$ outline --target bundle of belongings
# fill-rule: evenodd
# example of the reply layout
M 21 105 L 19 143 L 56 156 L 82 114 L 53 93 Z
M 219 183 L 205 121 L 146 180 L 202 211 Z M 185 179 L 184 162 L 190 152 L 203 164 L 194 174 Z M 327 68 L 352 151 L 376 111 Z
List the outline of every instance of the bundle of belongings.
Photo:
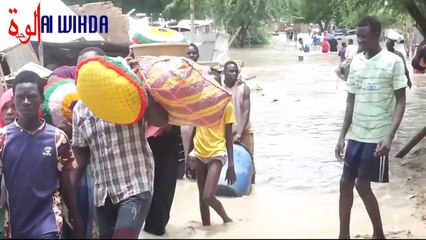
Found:
M 118 124 L 130 124 L 140 121 L 144 114 L 147 106 L 147 91 L 169 114 L 169 124 L 184 126 L 202 126 L 215 127 L 219 126 L 227 105 L 231 100 L 231 95 L 218 84 L 209 73 L 209 67 L 200 65 L 187 58 L 179 56 L 138 56 L 130 62 L 131 68 L 123 58 L 102 57 L 98 56 L 84 60 L 78 65 L 76 82 L 78 95 L 83 103 L 98 117 L 106 121 Z M 149 27 L 133 35 L 133 41 L 137 44 L 148 45 L 158 43 L 167 43 L 186 42 L 182 34 L 171 29 L 154 27 Z
M 115 58 L 104 56 L 97 56 L 83 60 L 77 67 L 76 85 L 78 94 L 81 100 L 97 117 L 106 121 L 119 124 L 129 124 L 139 122 L 142 118 L 145 112 L 147 105 L 147 98 L 145 90 L 145 86 L 142 81 L 138 78 L 122 58 Z
M 183 126 L 219 126 L 220 122 L 225 110 L 226 105 L 230 102 L 231 95 L 223 89 L 213 78 L 209 73 L 209 68 L 198 64 L 189 59 L 182 57 L 158 57 L 142 56 L 135 59 L 139 63 L 137 75 L 145 82 L 152 97 L 162 105 L 169 112 L 169 120 L 171 124 Z
M 95 115 L 103 120 L 119 124 L 129 124 L 137 122 L 143 117 L 147 104 L 146 90 L 169 114 L 169 123 L 174 125 L 187 126 L 219 126 L 220 121 L 223 116 L 226 105 L 231 101 L 231 95 L 223 89 L 209 74 L 209 68 L 200 65 L 187 58 L 166 56 L 161 57 L 145 56 L 136 57 L 137 67 L 133 72 L 123 59 L 97 56 L 85 60 L 78 65 L 76 82 L 78 95 L 82 101 Z
M 173 29 L 157 27 L 146 27 L 148 28 L 144 28 L 139 32 L 135 33 L 132 38 L 132 41 L 136 44 L 140 44 L 161 43 L 175 43 L 177 42 L 186 43 L 187 41 L 181 33 L 174 30 Z
M 60 128 L 64 127 L 68 124 L 72 122 L 72 111 L 74 106 L 79 99 L 74 79 L 70 78 L 61 78 L 54 76 L 44 88 L 44 94 L 45 100 L 41 106 L 44 117 L 47 123 L 52 124 Z

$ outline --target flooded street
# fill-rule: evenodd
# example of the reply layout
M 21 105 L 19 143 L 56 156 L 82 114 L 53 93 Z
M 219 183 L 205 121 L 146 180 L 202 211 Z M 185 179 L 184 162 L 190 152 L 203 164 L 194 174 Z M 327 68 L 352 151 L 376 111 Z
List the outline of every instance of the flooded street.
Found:
M 283 41 L 284 36 L 274 39 L 272 45 L 264 48 L 244 49 L 232 49 L 231 58 L 244 61 L 247 75 L 256 75 L 255 79 L 248 81 L 252 94 L 251 120 L 255 128 L 255 156 L 258 172 L 258 181 L 290 189 L 303 189 L 320 188 L 327 191 L 336 192 L 342 166 L 334 157 L 334 149 L 337 142 L 345 111 L 346 91 L 345 81 L 338 79 L 334 71 L 338 63 L 337 53 L 324 54 L 318 51 L 307 53 L 303 62 L 298 62 L 294 44 Z M 393 146 L 393 152 L 400 150 L 419 129 L 426 125 L 425 115 L 426 111 L 426 83 L 414 81 L 413 88 L 407 91 L 407 109 L 401 126 Z M 405 175 L 401 167 L 397 167 L 399 160 L 393 160 L 394 165 L 391 169 L 391 181 L 394 183 L 404 179 Z
M 224 226 L 215 212 L 211 209 L 212 227 L 202 227 L 198 205 L 198 194 L 195 181 L 179 180 L 167 232 L 162 238 L 336 238 L 339 230 L 338 205 L 338 196 L 339 180 L 343 165 L 334 158 L 334 150 L 344 116 L 346 96 L 345 82 L 338 80 L 334 72 L 338 62 L 337 53 L 324 54 L 320 52 L 307 53 L 303 62 L 297 61 L 296 49 L 292 43 L 287 43 L 279 37 L 274 39 L 271 45 L 263 48 L 231 49 L 231 59 L 244 61 L 244 76 L 256 75 L 256 78 L 247 82 L 251 89 L 251 120 L 255 130 L 255 160 L 257 172 L 256 182 L 250 195 L 239 198 L 219 198 L 234 222 Z M 390 184 L 373 184 L 380 205 L 385 232 L 388 238 L 426 238 L 426 227 L 415 213 L 415 201 L 409 198 L 407 180 L 409 173 L 401 164 L 401 160 L 392 158 L 390 168 Z M 413 79 L 413 88 L 407 91 L 407 106 L 405 116 L 392 150 L 392 157 L 422 127 L 426 125 L 425 113 L 426 99 L 426 80 Z M 371 224 L 362 202 L 357 193 L 355 194 L 351 226 L 351 237 L 366 238 L 372 233 Z M 141 237 L 155 237 L 142 232 Z

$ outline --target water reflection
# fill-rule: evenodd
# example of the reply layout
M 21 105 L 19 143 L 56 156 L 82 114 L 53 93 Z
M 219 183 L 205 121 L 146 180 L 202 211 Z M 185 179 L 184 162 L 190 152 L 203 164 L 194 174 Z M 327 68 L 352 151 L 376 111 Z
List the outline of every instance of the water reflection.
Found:
M 255 130 L 255 160 L 257 165 L 258 181 L 286 188 L 306 189 L 315 188 L 321 188 L 328 191 L 337 191 L 338 181 L 341 173 L 342 165 L 334 159 L 334 149 L 343 119 L 346 97 L 345 82 L 338 80 L 334 72 L 338 62 L 337 53 L 324 54 L 320 52 L 313 52 L 306 54 L 303 62 L 297 61 L 297 53 L 294 45 L 275 38 L 270 46 L 261 48 L 239 49 L 232 49 L 231 54 L 232 58 L 243 60 L 245 64 L 245 71 L 257 75 L 255 79 L 247 81 L 252 90 L 252 110 L 251 117 Z M 412 89 L 407 91 L 407 106 L 405 116 L 392 150 L 394 154 L 422 127 L 426 125 L 425 115 L 426 111 L 426 78 L 413 78 L 414 85 Z M 391 164 L 391 181 L 405 180 L 406 172 L 399 164 L 399 160 L 393 160 Z

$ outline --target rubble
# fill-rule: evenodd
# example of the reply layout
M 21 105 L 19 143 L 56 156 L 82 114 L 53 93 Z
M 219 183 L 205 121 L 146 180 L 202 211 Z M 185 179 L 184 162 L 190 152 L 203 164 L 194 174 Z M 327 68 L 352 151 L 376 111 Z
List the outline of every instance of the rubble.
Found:
M 128 16 L 122 13 L 122 9 L 116 6 L 110 1 L 105 2 L 88 3 L 81 6 L 77 5 L 69 6 L 70 9 L 74 11 L 78 15 L 94 15 L 98 17 L 104 15 L 108 16 L 108 33 L 99 33 L 106 41 L 121 42 L 129 42 L 129 23 Z

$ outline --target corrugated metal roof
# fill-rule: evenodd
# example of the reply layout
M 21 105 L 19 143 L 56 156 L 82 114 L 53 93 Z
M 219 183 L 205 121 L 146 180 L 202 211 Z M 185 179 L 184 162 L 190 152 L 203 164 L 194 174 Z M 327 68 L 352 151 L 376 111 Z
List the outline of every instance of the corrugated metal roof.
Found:
M 25 44 L 27 45 L 19 44 L 9 49 L 4 55 L 10 70 L 10 72 L 15 72 L 26 64 L 30 62 L 32 62 L 40 65 L 40 63 L 33 49 L 31 44 Z

